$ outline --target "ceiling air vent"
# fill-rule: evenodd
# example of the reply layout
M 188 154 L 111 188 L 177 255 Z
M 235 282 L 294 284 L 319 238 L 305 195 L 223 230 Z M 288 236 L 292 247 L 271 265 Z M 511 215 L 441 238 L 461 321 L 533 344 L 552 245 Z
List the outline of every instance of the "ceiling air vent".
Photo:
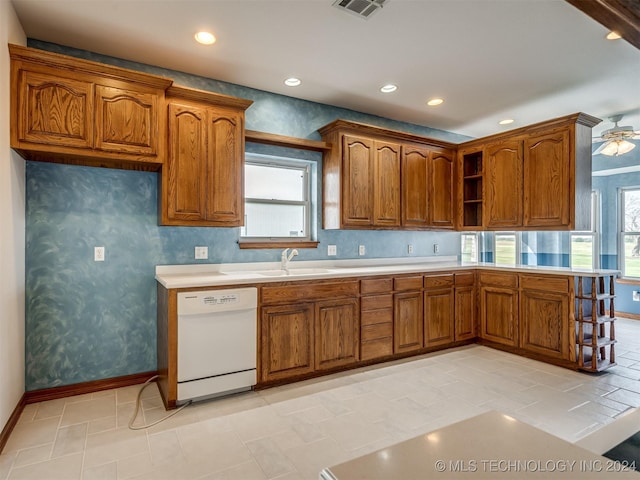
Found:
M 333 4 L 333 6 L 365 19 L 367 19 L 384 5 L 389 0 L 336 0 Z

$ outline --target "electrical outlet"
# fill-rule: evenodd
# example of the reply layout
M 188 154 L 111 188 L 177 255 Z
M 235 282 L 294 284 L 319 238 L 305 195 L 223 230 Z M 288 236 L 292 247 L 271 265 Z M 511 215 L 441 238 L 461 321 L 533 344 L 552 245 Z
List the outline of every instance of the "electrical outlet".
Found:
M 633 301 L 638 302 L 640 301 L 640 291 L 633 291 L 633 295 L 632 297 Z
M 196 246 L 195 249 L 195 259 L 208 259 L 208 247 L 206 246 Z
M 105 247 L 94 247 L 94 261 L 98 262 L 99 261 L 101 262 L 105 260 Z
M 433 250 L 435 254 L 438 254 L 439 252 L 439 244 L 433 244 Z
M 414 252 L 414 248 L 413 244 L 408 244 L 407 248 L 408 254 L 413 254 Z
M 361 256 L 365 255 L 366 252 L 365 245 L 359 245 L 358 254 Z
M 327 255 L 329 256 L 333 256 L 337 255 L 337 246 L 335 245 L 328 245 L 327 251 Z

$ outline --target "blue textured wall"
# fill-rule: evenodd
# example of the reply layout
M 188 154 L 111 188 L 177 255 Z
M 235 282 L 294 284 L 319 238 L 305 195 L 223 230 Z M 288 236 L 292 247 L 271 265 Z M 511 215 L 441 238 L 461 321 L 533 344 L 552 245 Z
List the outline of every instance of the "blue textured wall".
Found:
M 239 228 L 157 227 L 157 174 L 32 162 L 27 162 L 26 327 L 26 390 L 33 390 L 153 370 L 156 366 L 156 307 L 154 269 L 159 264 L 214 263 L 279 260 L 279 250 L 242 250 L 238 249 Z M 297 137 L 318 139 L 317 128 L 339 117 L 456 142 L 467 138 L 445 132 L 399 122 L 198 77 L 30 40 L 30 46 L 171 77 L 179 84 L 250 99 L 255 102 L 247 112 L 247 128 Z M 326 244 L 336 244 L 339 258 L 357 258 L 358 244 L 366 245 L 366 258 L 407 256 L 407 243 L 414 244 L 415 256 L 431 256 L 433 243 L 440 243 L 441 255 L 459 255 L 459 233 L 445 232 L 325 231 L 318 227 L 319 248 L 300 250 L 299 260 L 327 259 Z M 296 156 L 316 161 L 321 172 L 321 154 L 248 144 L 247 151 L 285 156 Z M 195 245 L 209 246 L 209 260 L 196 262 L 193 257 Z M 93 246 L 106 246 L 106 262 L 93 262 Z

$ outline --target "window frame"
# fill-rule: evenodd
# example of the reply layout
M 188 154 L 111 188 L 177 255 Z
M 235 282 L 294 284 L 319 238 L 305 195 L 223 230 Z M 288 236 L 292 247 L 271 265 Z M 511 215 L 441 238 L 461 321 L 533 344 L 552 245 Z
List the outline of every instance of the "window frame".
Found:
M 497 265 L 519 265 L 522 263 L 521 248 L 521 232 L 517 231 L 495 231 L 493 237 L 493 263 Z M 502 263 L 498 264 L 496 260 L 497 260 L 497 237 L 500 235 L 513 235 L 515 243 L 515 263 Z
M 571 231 L 569 238 L 569 264 L 570 268 L 573 268 L 573 258 L 572 245 L 574 236 L 578 237 L 591 236 L 593 248 L 592 253 L 592 269 L 596 269 L 600 268 L 600 247 L 601 215 L 600 209 L 601 207 L 601 201 L 600 192 L 597 190 L 592 190 L 591 197 L 591 230 L 579 231 Z
M 619 211 L 618 218 L 618 243 L 617 247 L 618 261 L 618 265 L 621 272 L 621 278 L 636 281 L 640 280 L 640 276 L 631 276 L 627 274 L 625 262 L 626 255 L 625 246 L 625 237 L 631 235 L 640 236 L 640 231 L 625 231 L 625 217 L 626 213 L 625 208 L 625 192 L 632 191 L 636 191 L 640 192 L 640 186 L 629 186 L 627 187 L 620 187 L 618 194 Z
M 460 238 L 460 245 L 461 251 L 460 258 L 460 262 L 475 263 L 479 262 L 480 256 L 480 237 L 479 232 L 462 232 Z M 474 261 L 474 259 L 468 260 L 463 260 L 463 246 L 465 237 L 469 237 L 473 238 L 473 242 L 475 243 L 475 249 L 476 257 Z
M 245 192 L 244 198 L 245 212 L 244 225 L 240 228 L 239 237 L 240 248 L 275 248 L 292 246 L 297 248 L 316 247 L 318 242 L 313 240 L 312 235 L 313 202 L 312 195 L 312 162 L 307 160 L 250 153 L 245 153 L 244 169 L 248 165 L 253 165 L 300 171 L 303 175 L 303 200 L 299 201 L 292 200 L 270 199 L 255 198 L 247 197 Z M 304 227 L 306 235 L 298 237 L 258 236 L 244 236 L 242 231 L 247 229 L 246 207 L 247 203 L 266 205 L 295 205 L 304 207 Z

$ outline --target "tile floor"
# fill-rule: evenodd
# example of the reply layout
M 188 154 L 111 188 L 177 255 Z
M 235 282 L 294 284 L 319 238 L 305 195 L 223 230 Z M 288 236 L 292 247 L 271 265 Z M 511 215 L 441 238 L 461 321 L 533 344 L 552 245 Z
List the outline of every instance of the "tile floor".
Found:
M 243 479 L 317 479 L 319 470 L 489 410 L 498 410 L 573 443 L 640 406 L 640 321 L 620 319 L 617 324 L 617 367 L 602 374 L 579 373 L 476 345 L 353 371 L 291 385 L 194 404 L 168 420 L 146 430 L 134 431 L 127 428 L 139 386 L 130 387 L 27 405 L 0 458 L 0 480 L 93 479 Z M 140 420 L 149 423 L 165 415 L 156 386 L 151 384 L 144 392 Z

